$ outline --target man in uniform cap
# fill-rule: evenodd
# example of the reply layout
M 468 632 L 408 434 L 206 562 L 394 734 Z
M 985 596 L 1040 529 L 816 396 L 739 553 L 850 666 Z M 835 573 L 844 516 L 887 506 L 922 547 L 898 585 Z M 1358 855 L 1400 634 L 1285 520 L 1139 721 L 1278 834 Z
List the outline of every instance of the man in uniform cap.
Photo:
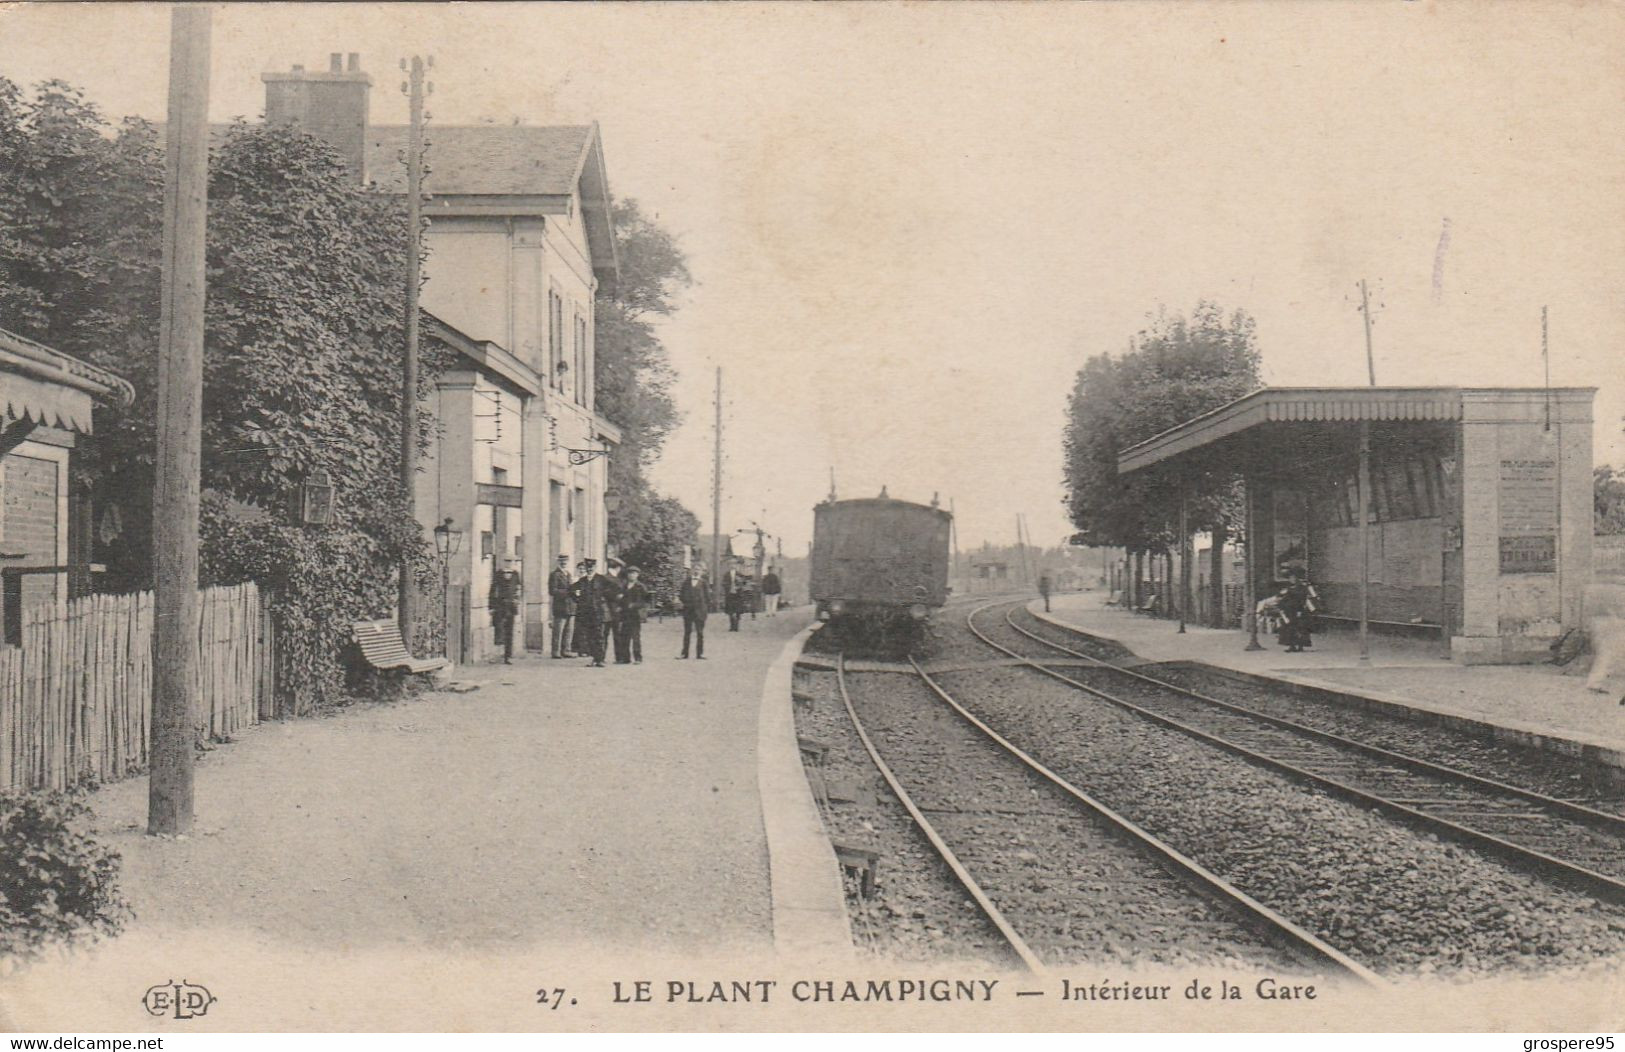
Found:
M 490 590 L 489 603 L 497 644 L 503 648 L 503 663 L 512 663 L 514 625 L 521 606 L 522 582 L 515 559 L 506 558 L 502 569 L 495 574 Z
M 689 568 L 688 577 L 680 587 L 679 597 L 684 623 L 683 647 L 679 659 L 689 658 L 691 636 L 696 644 L 695 659 L 704 659 L 704 628 L 711 600 L 709 588 L 701 575 L 700 567 L 696 565 Z
M 615 655 L 617 663 L 627 663 L 621 660 L 626 646 L 620 638 L 621 620 L 619 612 L 624 584 L 621 575 L 624 568 L 623 561 L 611 555 L 606 560 L 607 573 L 600 578 L 604 589 L 605 599 L 608 605 L 608 616 L 605 626 L 605 644 L 606 653 L 612 651 Z
M 552 609 L 552 658 L 559 659 L 574 656 L 570 651 L 574 616 L 574 601 L 572 595 L 573 582 L 569 570 L 569 556 L 561 553 L 557 558 L 556 568 L 550 573 L 548 586 Z
M 604 632 L 609 613 L 602 582 L 604 578 L 596 572 L 596 559 L 588 558 L 582 560 L 584 572 L 573 588 L 576 605 L 576 645 L 578 654 L 591 658 L 593 667 L 604 667 L 605 645 Z

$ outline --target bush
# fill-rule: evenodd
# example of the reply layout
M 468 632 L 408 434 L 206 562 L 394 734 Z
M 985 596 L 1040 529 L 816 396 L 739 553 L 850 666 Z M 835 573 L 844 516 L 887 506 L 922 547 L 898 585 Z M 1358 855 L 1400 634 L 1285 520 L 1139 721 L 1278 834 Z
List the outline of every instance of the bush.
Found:
M 0 792 L 0 957 L 27 957 L 49 943 L 117 934 L 131 913 L 118 893 L 117 880 L 120 856 L 73 826 L 89 813 L 81 792 Z
M 269 521 L 246 521 L 233 517 L 219 499 L 205 499 L 202 518 L 202 576 L 206 584 L 231 584 L 252 579 L 268 590 L 275 640 L 276 703 L 278 716 L 299 716 L 346 701 L 344 655 L 350 644 L 352 622 L 394 615 L 397 592 L 395 568 L 406 558 L 415 565 L 420 589 L 433 580 L 427 547 L 418 528 L 401 507 L 385 504 L 355 512 L 355 528 L 291 526 Z

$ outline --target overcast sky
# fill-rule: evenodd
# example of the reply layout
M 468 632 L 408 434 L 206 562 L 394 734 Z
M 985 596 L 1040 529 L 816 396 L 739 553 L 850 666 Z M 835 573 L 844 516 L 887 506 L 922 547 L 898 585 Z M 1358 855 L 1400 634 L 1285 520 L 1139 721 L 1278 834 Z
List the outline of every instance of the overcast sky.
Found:
M 1063 537 L 1060 436 L 1070 378 L 1087 355 L 1121 348 L 1158 303 L 1184 311 L 1204 296 L 1254 314 L 1270 384 L 1364 384 L 1365 360 L 1355 285 L 1364 276 L 1378 289 L 1377 373 L 1380 384 L 1540 385 L 1540 306 L 1551 305 L 1552 382 L 1598 387 L 1598 461 L 1625 462 L 1622 336 L 1625 332 L 1625 10 L 1614 4 L 1123 4 L 1113 5 L 694 5 L 222 6 L 214 17 L 213 117 L 262 113 L 261 71 L 324 67 L 328 51 L 358 52 L 375 78 L 371 116 L 381 124 L 405 121 L 397 60 L 416 51 L 435 55 L 433 121 L 601 122 L 612 192 L 638 199 L 682 240 L 698 284 L 664 333 L 679 371 L 685 421 L 654 477 L 709 522 L 711 387 L 719 365 L 726 385 L 725 530 L 758 518 L 800 553 L 833 466 L 843 496 L 954 497 L 964 544 L 1011 541 L 1018 510 L 1043 544 Z M 53 76 L 81 85 L 108 114 L 163 117 L 169 14 L 160 6 L 0 6 L 0 73 L 26 84 Z

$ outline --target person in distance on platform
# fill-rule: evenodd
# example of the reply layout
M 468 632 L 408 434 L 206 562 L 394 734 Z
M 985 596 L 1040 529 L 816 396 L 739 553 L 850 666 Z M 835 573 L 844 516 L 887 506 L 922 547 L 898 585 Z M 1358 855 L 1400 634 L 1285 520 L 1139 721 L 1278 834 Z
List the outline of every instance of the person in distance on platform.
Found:
M 699 566 L 690 566 L 688 576 L 679 589 L 679 601 L 683 615 L 684 629 L 683 646 L 679 659 L 689 658 L 691 635 L 695 644 L 694 659 L 704 659 L 704 628 L 711 600 L 709 587 L 703 578 Z
M 776 567 L 770 567 L 763 577 L 761 587 L 766 615 L 770 617 L 776 617 L 782 591 L 782 585 Z
M 604 631 L 609 612 L 602 577 L 596 571 L 596 559 L 588 558 L 583 560 L 584 573 L 574 586 L 574 596 L 576 608 L 576 638 L 577 654 L 591 658 L 592 667 L 604 667 L 605 645 Z
M 617 635 L 617 663 L 642 663 L 641 638 L 641 629 L 650 595 L 648 589 L 639 580 L 641 571 L 638 567 L 629 566 L 624 569 Z M 624 660 L 621 655 L 624 650 L 626 656 Z
M 1038 589 L 1040 594 L 1043 599 L 1045 612 L 1051 612 L 1051 603 L 1052 579 L 1049 573 L 1045 572 L 1040 575 L 1038 583 Z
M 494 576 L 490 591 L 489 604 L 497 644 L 503 648 L 503 663 L 512 664 L 514 626 L 521 606 L 522 583 L 515 558 L 506 558 L 502 567 Z
M 569 570 L 568 555 L 559 554 L 555 569 L 550 572 L 548 586 L 553 615 L 552 622 L 552 659 L 560 659 L 574 656 L 570 651 L 574 618 L 574 601 L 572 595 L 573 582 Z
M 736 570 L 730 569 L 724 573 L 721 585 L 724 610 L 729 619 L 729 632 L 739 632 L 740 617 L 743 612 L 742 577 Z
M 616 663 L 628 663 L 629 659 L 625 655 L 625 645 L 620 636 L 621 620 L 619 611 L 624 585 L 623 575 L 624 562 L 615 557 L 609 557 L 606 561 L 608 571 L 603 577 L 605 588 L 605 596 L 608 606 L 608 619 L 605 624 L 606 638 L 606 653 L 613 652 Z

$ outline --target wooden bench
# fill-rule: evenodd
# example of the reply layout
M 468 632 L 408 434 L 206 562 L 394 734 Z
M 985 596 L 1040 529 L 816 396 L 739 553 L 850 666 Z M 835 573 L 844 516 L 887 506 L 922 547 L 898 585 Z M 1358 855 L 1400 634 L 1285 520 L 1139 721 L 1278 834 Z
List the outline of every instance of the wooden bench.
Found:
M 1154 614 L 1156 603 L 1159 597 L 1155 592 L 1147 595 L 1137 607 L 1135 607 L 1136 612 L 1148 614 Z
M 352 626 L 353 637 L 367 663 L 380 671 L 404 670 L 413 673 L 429 673 L 448 667 L 451 663 L 447 658 L 414 658 L 409 654 L 394 619 L 355 622 Z

